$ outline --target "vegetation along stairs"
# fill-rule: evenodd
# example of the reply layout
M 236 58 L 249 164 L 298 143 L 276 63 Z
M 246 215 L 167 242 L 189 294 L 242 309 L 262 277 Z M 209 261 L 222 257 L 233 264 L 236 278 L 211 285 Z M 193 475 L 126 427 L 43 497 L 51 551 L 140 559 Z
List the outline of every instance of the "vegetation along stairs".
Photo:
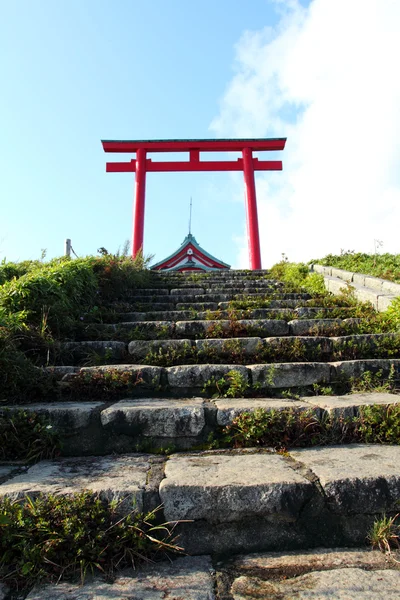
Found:
M 28 598 L 121 598 L 130 593 L 133 598 L 162 598 L 161 590 L 172 590 L 177 598 L 270 598 L 308 597 L 309 586 L 329 586 L 318 597 L 343 597 L 332 592 L 344 567 L 347 586 L 369 574 L 370 597 L 365 591 L 345 597 L 378 598 L 384 579 L 388 598 L 399 585 L 399 571 L 384 558 L 362 549 L 377 518 L 394 518 L 400 507 L 400 450 L 394 429 L 400 406 L 396 387 L 400 374 L 399 334 L 374 330 L 374 309 L 351 298 L 349 292 L 333 298 L 330 294 L 316 295 L 270 278 L 268 271 L 225 271 L 202 274 L 152 272 L 146 288 L 136 289 L 113 306 L 101 323 L 86 323 L 80 339 L 60 341 L 54 353 L 55 365 L 46 368 L 58 382 L 59 398 L 39 402 L 1 406 L 1 414 L 39 414 L 47 418 L 47 428 L 61 439 L 61 454 L 32 464 L 4 461 L 0 467 L 0 497 L 13 501 L 42 494 L 67 496 L 88 489 L 106 499 L 118 502 L 118 510 L 123 516 L 134 508 L 143 513 L 158 509 L 158 521 L 174 523 L 179 545 L 188 555 L 157 571 L 151 566 L 133 586 L 135 591 L 152 588 L 155 595 L 134 596 L 132 580 L 118 578 L 113 587 L 116 594 L 108 596 L 99 581 L 93 595 L 80 596 L 83 588 L 66 583 L 29 592 Z M 385 581 L 385 571 L 394 579 Z

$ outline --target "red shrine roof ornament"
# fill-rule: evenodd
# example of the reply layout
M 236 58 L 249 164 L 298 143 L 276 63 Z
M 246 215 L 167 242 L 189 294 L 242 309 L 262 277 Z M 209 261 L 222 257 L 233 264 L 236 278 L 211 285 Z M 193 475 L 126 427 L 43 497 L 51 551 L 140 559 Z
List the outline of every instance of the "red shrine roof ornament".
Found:
M 185 238 L 179 249 L 166 258 L 150 267 L 152 270 L 175 271 L 211 271 L 223 269 L 230 269 L 230 265 L 223 262 L 205 251 L 198 243 L 193 235 L 190 232 Z

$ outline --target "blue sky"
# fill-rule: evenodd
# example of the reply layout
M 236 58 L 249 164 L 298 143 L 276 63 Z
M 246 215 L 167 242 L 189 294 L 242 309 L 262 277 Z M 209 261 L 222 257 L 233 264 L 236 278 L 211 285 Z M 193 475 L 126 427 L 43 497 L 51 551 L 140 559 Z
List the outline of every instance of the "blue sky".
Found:
M 289 137 L 283 156 L 284 172 L 257 176 L 257 184 L 263 264 L 268 267 L 285 252 L 293 260 L 305 260 L 342 249 L 373 250 L 375 238 L 383 241 L 383 251 L 399 251 L 400 191 L 399 113 L 400 85 L 396 75 L 399 54 L 400 6 L 398 0 L 250 0 L 151 0 L 15 0 L 1 3 L 0 39 L 2 92 L 0 96 L 0 259 L 38 258 L 44 248 L 49 258 L 63 253 L 64 238 L 69 237 L 78 255 L 94 254 L 100 245 L 114 252 L 131 236 L 134 175 L 105 173 L 105 162 L 120 157 L 103 154 L 100 139 L 142 139 L 232 137 Z M 148 174 L 144 251 L 160 260 L 180 245 L 188 230 L 189 201 L 193 197 L 193 234 L 208 251 L 234 266 L 247 267 L 243 182 L 240 174 L 212 173 L 164 174 Z
M 3 91 L 0 97 L 1 132 L 1 182 L 0 258 L 19 259 L 39 257 L 41 248 L 47 249 L 48 257 L 62 254 L 64 238 L 70 237 L 78 255 L 94 253 L 100 245 L 114 252 L 131 234 L 134 176 L 130 174 L 105 174 L 106 156 L 102 151 L 100 139 L 214 138 L 208 127 L 218 112 L 219 101 L 233 73 L 234 47 L 245 30 L 276 22 L 277 18 L 272 2 L 257 0 L 245 4 L 240 0 L 165 1 L 107 0 L 15 0 L 3 4 L 0 29 Z M 243 233 L 244 203 L 232 202 L 225 187 L 230 176 L 226 174 L 188 174 L 150 174 L 147 179 L 145 241 L 145 253 L 156 254 L 157 260 L 167 255 L 180 244 L 187 232 L 189 201 L 193 197 L 193 232 L 200 243 L 227 262 L 235 263 L 237 250 L 234 239 Z

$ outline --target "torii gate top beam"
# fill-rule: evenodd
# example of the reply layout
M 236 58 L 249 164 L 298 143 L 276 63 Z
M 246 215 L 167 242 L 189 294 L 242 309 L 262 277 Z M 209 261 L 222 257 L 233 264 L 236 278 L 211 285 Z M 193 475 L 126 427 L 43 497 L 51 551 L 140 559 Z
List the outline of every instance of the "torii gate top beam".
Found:
M 284 149 L 287 138 L 244 138 L 242 139 L 201 139 L 179 140 L 102 140 L 103 148 L 105 152 L 121 153 L 130 153 L 142 149 L 148 152 L 182 152 L 192 150 L 215 152 L 236 151 L 241 151 L 245 147 L 249 148 L 253 151 L 279 151 Z

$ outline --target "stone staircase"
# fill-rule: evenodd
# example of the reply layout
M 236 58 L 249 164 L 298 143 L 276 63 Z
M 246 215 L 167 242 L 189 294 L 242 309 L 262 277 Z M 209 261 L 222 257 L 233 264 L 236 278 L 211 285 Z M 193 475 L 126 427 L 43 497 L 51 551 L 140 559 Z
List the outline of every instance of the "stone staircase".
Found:
M 386 581 L 388 599 L 400 583 L 395 563 L 387 563 L 380 555 L 362 550 L 328 550 L 365 545 L 366 535 L 375 519 L 384 513 L 394 515 L 398 511 L 400 496 L 400 450 L 398 446 L 359 444 L 296 448 L 280 452 L 266 447 L 212 449 L 211 441 L 241 413 L 289 409 L 339 421 L 358 414 L 360 406 L 398 404 L 400 395 L 384 393 L 341 395 L 316 395 L 323 390 L 368 372 L 399 380 L 400 359 L 391 358 L 397 334 L 358 334 L 361 319 L 355 307 L 339 304 L 327 306 L 307 294 L 288 291 L 282 283 L 270 280 L 266 271 L 227 271 L 202 275 L 153 273 L 150 288 L 136 290 L 110 312 L 107 323 L 90 324 L 82 330 L 81 341 L 64 341 L 58 349 L 58 365 L 49 369 L 59 381 L 61 400 L 25 405 L 24 410 L 45 414 L 62 439 L 62 457 L 33 465 L 5 464 L 0 467 L 0 495 L 14 499 L 45 493 L 68 494 L 87 489 L 121 501 L 121 508 L 149 511 L 162 504 L 162 519 L 178 523 L 179 542 L 191 557 L 181 558 L 171 566 L 152 568 L 137 579 L 120 579 L 113 585 L 98 583 L 83 589 L 69 584 L 32 591 L 26 598 L 88 598 L 186 598 L 190 599 L 311 598 L 381 598 L 367 594 L 367 588 L 379 590 L 379 581 Z M 339 570 L 317 595 L 309 595 L 311 574 L 317 591 L 321 572 Z M 350 591 L 350 570 L 355 582 L 371 575 L 362 589 Z M 343 567 L 349 569 L 338 592 L 333 591 Z M 281 554 L 238 556 L 251 552 Z M 272 576 L 271 563 L 280 565 Z M 302 576 L 307 580 L 297 589 Z

